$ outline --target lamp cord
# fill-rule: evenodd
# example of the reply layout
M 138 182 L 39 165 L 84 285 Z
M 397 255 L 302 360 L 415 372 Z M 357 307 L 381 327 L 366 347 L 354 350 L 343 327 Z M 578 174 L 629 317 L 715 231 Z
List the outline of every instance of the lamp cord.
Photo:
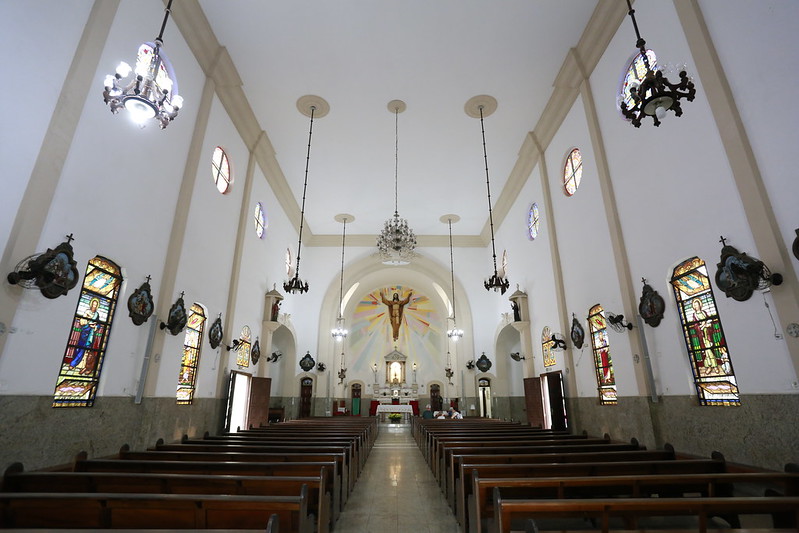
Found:
M 398 217 L 398 109 L 399 108 L 395 107 L 395 217 Z
M 646 44 L 645 40 L 641 37 L 635 16 L 635 10 L 632 8 L 630 0 L 627 0 L 628 10 L 628 14 L 632 21 L 636 35 L 637 39 L 635 46 L 640 50 L 643 60 L 647 70 L 651 69 L 646 52 Z
M 341 307 L 343 300 L 343 280 L 344 264 L 345 246 L 346 224 L 347 220 L 345 216 L 343 219 L 342 248 L 341 261 L 340 288 L 340 296 L 338 313 L 338 317 L 342 319 L 342 312 Z
M 451 263 L 451 276 L 452 298 L 452 309 L 453 329 L 456 329 L 455 302 L 454 274 L 453 244 L 452 239 L 452 235 L 451 226 L 452 222 L 451 217 L 449 220 L 448 218 L 449 232 L 450 257 Z
M 163 33 L 168 19 L 171 12 L 172 0 L 169 0 L 167 7 L 165 9 L 165 15 L 161 26 L 160 31 L 156 39 L 156 45 L 162 44 L 163 40 Z
M 310 122 L 308 144 L 307 150 L 304 182 L 301 209 L 301 218 L 299 230 L 299 237 L 295 278 L 299 278 L 301 243 L 304 221 L 304 211 L 305 205 L 309 164 L 311 145 L 312 131 L 315 107 L 316 106 L 311 106 Z
M 490 228 L 491 232 L 492 252 L 495 277 L 498 277 L 497 269 L 495 245 L 494 240 L 494 232 L 490 190 L 489 175 L 485 137 L 483 114 L 483 105 L 479 106 L 480 114 L 481 128 L 484 157 L 486 177 L 487 192 L 489 213 Z

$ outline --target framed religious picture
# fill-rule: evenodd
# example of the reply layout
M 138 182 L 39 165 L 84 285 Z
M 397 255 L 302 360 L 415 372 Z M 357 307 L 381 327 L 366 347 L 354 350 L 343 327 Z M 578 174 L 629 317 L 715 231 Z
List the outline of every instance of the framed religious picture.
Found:
M 640 300 L 638 310 L 640 315 L 649 326 L 653 327 L 657 327 L 663 318 L 665 307 L 665 300 L 651 286 L 647 284 L 645 279 L 642 278 L 642 282 L 644 283 L 643 290 Z
M 223 328 L 221 318 L 221 312 L 215 321 L 214 321 L 209 330 L 209 342 L 212 349 L 216 349 L 220 345 L 223 338 Z
M 570 336 L 574 345 L 577 349 L 581 349 L 584 343 L 585 333 L 581 323 L 577 320 L 575 315 L 573 313 L 573 318 L 571 331 Z
M 167 329 L 173 336 L 179 334 L 187 324 L 187 316 L 182 292 L 181 295 L 176 301 L 170 309 L 167 322 L 161 322 L 160 327 L 162 329 Z
M 130 296 L 127 303 L 130 318 L 137 327 L 147 321 L 154 311 L 154 304 L 151 292 L 151 287 L 149 283 L 150 276 L 147 276 L 147 280 L 138 288 Z

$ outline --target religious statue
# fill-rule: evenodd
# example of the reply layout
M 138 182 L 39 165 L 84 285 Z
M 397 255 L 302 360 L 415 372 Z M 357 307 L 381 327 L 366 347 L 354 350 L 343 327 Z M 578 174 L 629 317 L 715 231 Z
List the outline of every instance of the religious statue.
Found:
M 382 303 L 386 305 L 389 309 L 389 317 L 393 333 L 393 340 L 397 342 L 399 335 L 399 330 L 402 320 L 404 306 L 409 303 L 412 293 L 411 291 L 406 298 L 402 300 L 399 300 L 399 296 L 397 292 L 394 293 L 392 300 L 386 299 L 385 295 L 381 292 Z

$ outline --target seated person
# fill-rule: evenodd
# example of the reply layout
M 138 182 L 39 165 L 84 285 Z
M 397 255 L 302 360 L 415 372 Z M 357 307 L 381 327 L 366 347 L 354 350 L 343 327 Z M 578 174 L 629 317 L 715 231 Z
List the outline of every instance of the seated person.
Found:
M 431 409 L 431 405 L 427 404 L 425 408 L 425 410 L 422 414 L 422 418 L 427 419 L 433 419 L 434 415 Z
M 452 419 L 461 419 L 463 418 L 462 414 L 458 411 L 453 408 L 455 407 L 450 407 L 449 410 L 449 418 Z
M 437 419 L 446 419 L 447 417 L 445 412 L 443 411 L 439 411 L 435 417 Z

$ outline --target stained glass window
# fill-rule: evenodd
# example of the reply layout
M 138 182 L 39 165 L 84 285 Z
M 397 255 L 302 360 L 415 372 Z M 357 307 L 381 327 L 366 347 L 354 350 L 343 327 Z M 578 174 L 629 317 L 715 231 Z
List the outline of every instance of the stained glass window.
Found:
M 696 256 L 678 265 L 674 270 L 671 282 L 673 288 L 693 373 L 698 398 L 701 405 L 740 405 L 740 401 L 737 383 L 722 326 L 717 310 L 711 284 L 705 263 Z
M 217 188 L 219 192 L 223 194 L 227 192 L 232 182 L 232 178 L 230 174 L 230 170 L 228 157 L 224 150 L 221 147 L 217 146 L 214 151 L 212 159 L 212 176 Z
M 552 333 L 549 327 L 547 326 L 542 329 L 542 339 L 541 337 L 544 366 L 547 367 L 553 366 L 557 363 L 552 349 L 555 343 L 552 339 Z
M 89 261 L 86 272 L 54 392 L 53 407 L 92 407 L 95 398 L 111 325 L 122 281 L 121 270 L 115 263 L 99 255 Z
M 241 367 L 249 367 L 250 363 L 251 343 L 251 334 L 250 329 L 246 324 L 242 329 L 240 334 L 239 343 L 236 349 L 237 355 L 237 365 Z
M 600 404 L 609 405 L 617 403 L 617 394 L 613 369 L 610 353 L 609 342 L 607 330 L 607 322 L 604 311 L 601 305 L 595 305 L 590 309 L 588 319 L 595 365 Z
M 255 204 L 254 219 L 256 233 L 259 238 L 262 238 L 265 232 L 267 225 L 265 214 L 261 203 L 259 202 Z
M 640 85 L 647 71 L 642 54 L 638 53 L 628 66 L 619 91 L 618 100 L 620 110 L 622 101 L 629 110 L 635 105 L 629 92 L 631 87 Z M 651 50 L 646 50 L 647 59 L 652 70 L 657 70 L 657 61 L 655 53 Z
M 533 203 L 529 211 L 528 216 L 528 229 L 529 235 L 531 240 L 534 240 L 538 235 L 540 222 L 539 217 L 539 210 L 537 204 Z
M 574 148 L 570 153 L 565 163 L 563 175 L 564 190 L 567 196 L 571 196 L 574 195 L 580 184 L 582 171 L 582 158 L 580 150 L 578 148 Z
M 204 328 L 206 320 L 206 316 L 202 307 L 196 303 L 191 306 L 188 314 L 181 366 L 178 381 L 176 398 L 177 404 L 188 405 L 192 403 L 196 380 L 196 375 L 199 364 L 200 354 Z

